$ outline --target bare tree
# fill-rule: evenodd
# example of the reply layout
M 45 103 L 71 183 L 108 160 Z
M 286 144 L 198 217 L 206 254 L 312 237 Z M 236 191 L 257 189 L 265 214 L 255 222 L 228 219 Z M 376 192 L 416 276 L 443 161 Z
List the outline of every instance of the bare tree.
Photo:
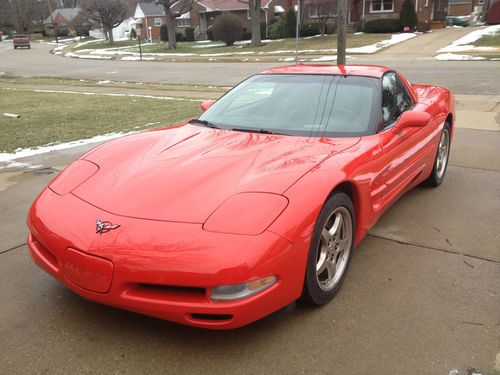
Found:
M 333 18 L 336 16 L 337 8 L 337 0 L 315 0 L 310 3 L 309 7 L 315 7 L 317 14 L 316 14 L 318 22 L 321 27 L 321 35 L 324 36 L 326 31 L 326 27 L 328 20 Z
M 34 0 L 12 0 L 11 3 L 12 9 L 12 13 L 14 17 L 14 23 L 17 31 L 23 33 L 29 33 L 31 28 L 32 22 L 34 18 Z
M 118 26 L 127 18 L 128 10 L 128 4 L 123 0 L 84 0 L 82 3 L 82 7 L 90 20 L 98 22 L 102 25 L 104 32 L 108 35 L 110 44 L 114 43 L 113 34 L 113 29 Z
M 252 38 L 251 45 L 255 47 L 262 45 L 261 38 L 262 38 L 261 33 L 261 26 L 260 28 L 261 20 L 261 0 L 239 0 L 239 2 L 248 4 L 249 10 L 249 14 L 251 19 L 252 27 Z
M 175 20 L 183 14 L 191 11 L 194 4 L 198 0 L 156 0 L 155 3 L 157 5 L 163 5 L 166 17 L 166 22 L 168 34 L 168 49 L 175 49 L 177 46 L 175 31 Z M 172 8 L 175 3 L 177 11 L 174 11 Z

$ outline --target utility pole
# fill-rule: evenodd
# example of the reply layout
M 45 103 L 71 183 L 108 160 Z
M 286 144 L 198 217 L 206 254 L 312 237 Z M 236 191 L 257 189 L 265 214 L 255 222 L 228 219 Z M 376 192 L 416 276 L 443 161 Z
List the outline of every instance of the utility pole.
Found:
M 338 0 L 338 9 L 337 32 L 338 36 L 337 43 L 337 65 L 346 65 L 346 36 L 347 14 L 346 10 L 347 8 L 347 0 Z
M 301 8 L 301 4 L 300 0 L 297 0 L 297 5 L 296 24 L 296 51 L 295 62 L 297 66 L 299 62 L 299 46 L 300 28 Z
M 56 41 L 57 44 L 58 42 L 58 38 L 56 25 L 54 23 L 53 13 L 52 9 L 51 0 L 47 0 L 48 7 L 50 15 L 52 26 L 53 28 Z

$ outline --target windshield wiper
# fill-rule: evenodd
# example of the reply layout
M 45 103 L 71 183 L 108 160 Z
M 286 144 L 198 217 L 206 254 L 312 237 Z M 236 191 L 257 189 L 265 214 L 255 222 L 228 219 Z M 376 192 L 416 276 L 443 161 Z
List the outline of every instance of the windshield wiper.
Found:
M 210 122 L 205 120 L 193 119 L 194 120 L 190 120 L 189 123 L 197 123 L 205 126 L 211 128 L 216 129 L 220 129 L 218 126 Z
M 243 128 L 231 128 L 232 131 L 249 132 L 257 133 L 262 134 L 282 135 L 286 135 L 288 134 L 276 132 L 265 129 L 261 129 Z

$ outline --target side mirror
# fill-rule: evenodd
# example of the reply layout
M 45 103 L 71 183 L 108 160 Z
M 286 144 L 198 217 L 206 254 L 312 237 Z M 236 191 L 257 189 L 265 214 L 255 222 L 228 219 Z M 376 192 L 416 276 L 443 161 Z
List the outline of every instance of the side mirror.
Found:
M 212 106 L 216 101 L 217 100 L 205 100 L 201 105 L 201 110 L 204 112 Z
M 413 111 L 405 111 L 400 117 L 393 129 L 394 132 L 398 132 L 406 128 L 413 127 L 423 127 L 427 125 L 431 120 L 431 116 L 429 113 L 420 111 Z

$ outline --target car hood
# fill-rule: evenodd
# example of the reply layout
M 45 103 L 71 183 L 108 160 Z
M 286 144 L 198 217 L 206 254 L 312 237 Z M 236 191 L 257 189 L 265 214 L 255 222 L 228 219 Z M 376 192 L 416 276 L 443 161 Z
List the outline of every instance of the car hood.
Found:
M 86 202 L 117 215 L 156 220 L 198 223 L 203 223 L 218 206 L 232 195 L 243 192 L 267 192 L 281 194 L 308 171 L 323 160 L 356 144 L 360 138 L 313 138 L 262 134 L 213 129 L 188 124 L 183 126 L 138 134 L 122 138 L 102 145 L 82 158 L 99 165 L 99 171 L 71 192 Z

